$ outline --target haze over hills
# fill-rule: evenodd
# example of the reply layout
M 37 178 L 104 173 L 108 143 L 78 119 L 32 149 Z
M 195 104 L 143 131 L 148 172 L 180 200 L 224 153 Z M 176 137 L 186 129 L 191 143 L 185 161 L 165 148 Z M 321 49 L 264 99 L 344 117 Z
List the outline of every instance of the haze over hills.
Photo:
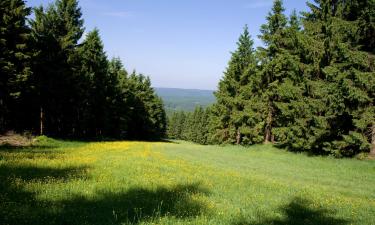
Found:
M 193 111 L 195 107 L 199 105 L 205 107 L 207 107 L 215 102 L 214 90 L 185 89 L 175 88 L 162 88 L 158 87 L 154 88 L 157 94 L 163 99 L 165 107 L 167 112 L 179 110 L 189 111 Z

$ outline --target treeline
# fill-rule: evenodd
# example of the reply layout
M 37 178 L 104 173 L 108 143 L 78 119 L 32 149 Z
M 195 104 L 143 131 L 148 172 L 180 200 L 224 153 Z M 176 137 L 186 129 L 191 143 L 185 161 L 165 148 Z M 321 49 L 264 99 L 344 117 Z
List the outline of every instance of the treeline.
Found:
M 304 151 L 316 154 L 332 154 L 338 156 L 351 156 L 363 152 L 371 152 L 375 154 L 375 108 L 374 104 L 375 84 L 375 0 L 317 0 L 308 4 L 310 12 L 303 12 L 301 18 L 294 12 L 289 16 L 285 15 L 282 0 L 275 0 L 272 9 L 266 18 L 267 23 L 261 26 L 259 38 L 263 41 L 263 46 L 255 50 L 247 26 L 237 42 L 237 48 L 233 53 L 223 77 L 219 83 L 216 95 L 217 103 L 210 108 L 207 143 L 216 144 L 226 143 L 247 145 L 259 143 L 274 143 L 294 151 Z
M 193 112 L 175 111 L 169 116 L 167 134 L 169 138 L 190 141 L 195 142 L 201 144 L 208 144 L 209 132 L 208 134 L 210 112 L 209 109 L 205 109 L 201 106 L 197 106 Z
M 154 92 L 149 78 L 135 72 L 128 74 L 119 58 L 108 59 L 105 53 L 103 44 L 97 29 L 91 31 L 80 41 L 85 30 L 81 10 L 76 0 L 57 0 L 45 8 L 41 6 L 32 10 L 26 6 L 23 0 L 1 0 L 0 5 L 0 68 L 1 72 L 0 83 L 0 133 L 8 130 L 25 131 L 61 137 L 71 137 L 94 138 L 104 137 L 115 138 L 140 139 L 159 138 L 164 135 L 166 128 L 166 118 L 162 101 Z M 33 19 L 26 19 L 33 11 Z

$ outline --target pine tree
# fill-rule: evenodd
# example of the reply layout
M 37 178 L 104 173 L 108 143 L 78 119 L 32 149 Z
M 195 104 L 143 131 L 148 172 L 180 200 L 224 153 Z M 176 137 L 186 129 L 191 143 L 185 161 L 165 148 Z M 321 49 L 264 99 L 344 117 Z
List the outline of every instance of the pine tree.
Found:
M 108 93 L 109 107 L 106 112 L 109 113 L 109 121 L 107 127 L 107 135 L 118 138 L 126 138 L 128 127 L 129 120 L 131 119 L 129 114 L 130 108 L 129 104 L 129 99 L 131 95 L 128 85 L 128 74 L 119 58 L 113 58 L 109 63 L 108 71 L 109 79 L 110 80 Z
M 200 106 L 198 106 L 196 110 L 197 111 L 196 115 L 196 119 L 197 123 L 195 128 L 196 136 L 195 142 L 204 145 L 208 143 L 208 139 L 207 134 L 208 136 L 209 117 L 209 109 L 205 109 Z
M 215 94 L 218 103 L 214 105 L 212 112 L 214 117 L 211 124 L 211 128 L 213 129 L 213 139 L 220 143 L 235 143 L 240 144 L 243 137 L 242 138 L 241 128 L 247 119 L 245 114 L 243 113 L 246 103 L 246 99 L 242 92 L 243 88 L 246 88 L 255 72 L 256 64 L 256 60 L 254 55 L 253 42 L 249 34 L 247 26 L 246 26 L 237 43 L 237 50 L 233 53 L 227 69 L 222 79 L 219 83 L 218 91 Z
M 300 151 L 307 146 L 306 142 L 300 140 L 299 137 L 309 131 L 305 130 L 307 125 L 306 116 L 309 113 L 307 105 L 306 92 L 306 86 L 309 82 L 308 76 L 305 75 L 308 67 L 304 58 L 306 53 L 302 51 L 303 45 L 303 41 L 307 38 L 301 31 L 301 23 L 295 11 L 293 11 L 287 24 L 280 31 L 281 35 L 277 37 L 277 41 L 280 47 L 277 49 L 270 65 L 265 65 L 265 67 L 270 66 L 276 78 L 273 82 L 273 88 L 266 90 L 271 93 L 274 107 L 273 116 L 274 120 L 272 132 L 274 136 L 274 140 L 279 144 L 287 146 L 290 149 Z
M 275 0 L 271 11 L 267 17 L 267 24 L 262 25 L 260 38 L 265 44 L 266 48 L 260 48 L 259 51 L 262 56 L 261 63 L 262 67 L 261 76 L 261 84 L 263 89 L 262 100 L 263 98 L 265 103 L 264 120 L 264 143 L 275 142 L 274 137 L 273 129 L 276 124 L 275 113 L 276 115 L 276 107 L 275 102 L 277 98 L 279 83 L 289 76 L 289 69 L 288 67 L 291 59 L 285 57 L 287 53 L 284 49 L 285 45 L 285 37 L 286 33 L 287 19 L 284 13 L 285 9 L 284 9 L 282 0 Z
M 26 90 L 25 82 L 31 73 L 30 68 L 30 60 L 31 54 L 28 48 L 29 36 L 30 31 L 26 24 L 26 18 L 30 13 L 30 9 L 25 6 L 25 2 L 21 0 L 4 0 L 0 2 L 0 87 L 0 132 L 23 125 L 18 121 L 23 117 L 18 115 L 22 112 L 20 100 L 21 92 Z
M 364 23 L 363 18 L 360 11 L 355 11 L 357 2 L 318 0 L 313 4 L 309 3 L 312 13 L 305 13 L 306 28 L 306 32 L 324 45 L 320 47 L 319 70 L 316 74 L 312 75 L 315 81 L 323 85 L 318 89 L 321 97 L 317 99 L 314 95 L 317 91 L 310 93 L 314 100 L 319 103 L 320 107 L 326 106 L 319 110 L 319 114 L 314 113 L 313 117 L 319 116 L 323 125 L 321 131 L 312 136 L 315 140 L 315 148 L 322 149 L 329 153 L 339 156 L 351 156 L 360 152 L 365 152 L 370 150 L 371 146 L 371 131 L 373 126 L 374 116 L 373 100 L 374 98 L 374 61 L 371 52 L 365 50 L 369 48 L 363 45 L 363 39 L 359 37 L 362 27 L 358 25 Z M 374 12 L 374 5 L 368 2 L 365 6 L 366 10 Z
M 29 81 L 31 86 L 35 86 L 33 101 L 34 106 L 32 111 L 38 111 L 40 124 L 40 133 L 54 134 L 67 135 L 73 132 L 76 113 L 76 107 L 79 107 L 75 100 L 80 98 L 75 94 L 78 93 L 77 78 L 74 71 L 79 68 L 75 68 L 76 50 L 77 44 L 83 33 L 83 23 L 81 11 L 76 0 L 57 0 L 54 4 L 49 6 L 46 10 L 42 7 L 34 9 L 35 17 L 31 22 L 32 32 L 33 47 L 37 53 L 33 60 L 33 75 Z
M 176 139 L 184 139 L 185 124 L 187 121 L 187 116 L 185 112 L 184 111 L 180 111 L 177 113 L 176 130 Z
M 179 115 L 177 111 L 175 111 L 168 117 L 167 132 L 167 137 L 173 139 L 179 139 L 178 132 L 177 134 L 178 120 L 179 119 L 178 117 Z
M 86 134 L 93 137 L 99 137 L 104 135 L 106 124 L 108 124 L 108 93 L 111 89 L 110 83 L 110 79 L 108 71 L 108 61 L 104 51 L 103 44 L 99 35 L 99 31 L 96 29 L 88 33 L 79 50 L 80 54 L 82 67 L 81 70 L 81 76 L 85 77 L 84 84 L 81 88 L 87 91 L 87 95 L 83 98 L 86 100 L 85 107 L 86 109 L 83 116 L 84 123 L 83 127 L 88 128 Z
M 131 101 L 131 120 L 129 124 L 129 138 L 136 139 L 157 139 L 165 137 L 167 119 L 165 114 L 164 105 L 160 97 L 157 96 L 154 90 L 151 86 L 151 82 L 149 78 L 141 74 L 138 74 L 134 71 L 129 78 L 129 85 L 131 93 L 133 93 L 133 97 Z

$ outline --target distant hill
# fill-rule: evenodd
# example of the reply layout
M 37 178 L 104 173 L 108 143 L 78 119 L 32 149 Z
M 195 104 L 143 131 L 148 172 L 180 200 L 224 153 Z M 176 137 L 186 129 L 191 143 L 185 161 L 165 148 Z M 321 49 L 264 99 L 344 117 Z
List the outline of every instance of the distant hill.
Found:
M 167 112 L 176 111 L 176 110 L 193 111 L 195 107 L 199 105 L 205 107 L 212 104 L 216 101 L 212 90 L 185 89 L 173 88 L 154 88 L 157 94 L 163 99 Z

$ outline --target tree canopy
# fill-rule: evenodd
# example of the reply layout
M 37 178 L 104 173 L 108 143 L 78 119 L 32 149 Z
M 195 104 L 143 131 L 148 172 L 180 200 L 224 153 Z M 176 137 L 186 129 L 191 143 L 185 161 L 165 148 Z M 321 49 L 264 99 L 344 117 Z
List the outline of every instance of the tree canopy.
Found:
M 18 131 L 25 131 L 59 137 L 90 138 L 156 139 L 164 137 L 166 126 L 166 119 L 162 100 L 155 93 L 151 86 L 150 79 L 134 72 L 129 76 L 119 58 L 108 60 L 98 28 L 90 31 L 81 39 L 85 29 L 81 10 L 77 0 L 58 0 L 45 8 L 41 6 L 33 9 L 34 17 L 27 23 L 27 17 L 30 13 L 30 9 L 26 7 L 24 1 L 7 0 L 0 3 L 1 18 L 0 29 L 1 62 L 0 103 L 1 107 L 0 118 L 1 131 L 12 129 Z

